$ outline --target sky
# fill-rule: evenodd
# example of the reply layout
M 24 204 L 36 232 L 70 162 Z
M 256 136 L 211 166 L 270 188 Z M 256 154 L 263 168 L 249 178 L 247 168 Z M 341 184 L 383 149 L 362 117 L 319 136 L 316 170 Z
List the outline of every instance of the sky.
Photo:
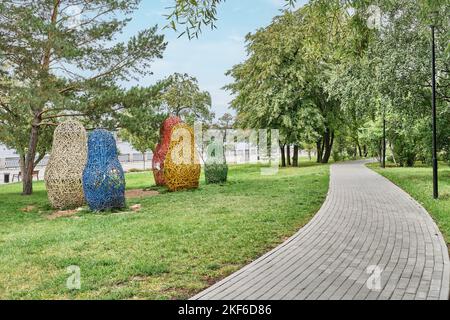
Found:
M 216 113 L 216 117 L 220 117 L 226 112 L 234 113 L 228 107 L 232 98 L 229 92 L 222 89 L 226 85 L 233 81 L 224 74 L 235 65 L 244 61 L 246 57 L 245 42 L 245 36 L 249 33 L 268 25 L 275 16 L 279 15 L 284 6 L 284 0 L 227 0 L 219 6 L 218 13 L 217 29 L 213 30 L 205 28 L 198 39 L 188 40 L 187 37 L 178 38 L 178 34 L 174 31 L 169 29 L 163 29 L 167 22 L 163 16 L 169 12 L 168 8 L 175 0 L 142 0 L 139 10 L 134 13 L 133 19 L 129 24 L 126 30 L 127 34 L 134 34 L 138 31 L 156 24 L 160 27 L 160 34 L 164 34 L 168 45 L 163 58 L 155 61 L 152 66 L 153 75 L 145 77 L 138 82 L 130 82 L 126 84 L 129 88 L 134 85 L 148 86 L 176 72 L 181 73 L 186 73 L 197 78 L 201 89 L 210 92 L 212 99 L 212 111 Z M 298 0 L 297 8 L 304 4 L 307 0 Z

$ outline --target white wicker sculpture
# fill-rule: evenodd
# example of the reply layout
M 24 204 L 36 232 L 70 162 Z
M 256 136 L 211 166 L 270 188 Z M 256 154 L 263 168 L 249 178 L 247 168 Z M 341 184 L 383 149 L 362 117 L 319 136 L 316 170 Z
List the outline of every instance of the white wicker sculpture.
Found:
M 82 124 L 77 121 L 69 120 L 59 125 L 54 133 L 52 151 L 45 173 L 45 180 L 49 201 L 54 208 L 61 209 L 76 208 L 84 205 L 85 201 L 82 183 L 82 177 L 87 159 L 87 134 Z

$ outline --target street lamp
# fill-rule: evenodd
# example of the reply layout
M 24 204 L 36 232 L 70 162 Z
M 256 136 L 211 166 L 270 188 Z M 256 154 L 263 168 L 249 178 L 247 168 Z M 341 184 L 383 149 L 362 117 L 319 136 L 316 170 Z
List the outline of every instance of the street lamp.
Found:
M 432 132 L 433 130 L 432 136 L 432 140 L 433 148 L 432 153 L 433 153 L 432 157 L 433 167 L 433 195 L 434 199 L 439 199 L 438 184 L 438 170 L 437 147 L 437 138 L 436 107 L 436 72 L 435 49 L 435 26 L 431 25 L 432 42 L 431 47 L 432 45 Z
M 383 169 L 386 168 L 386 149 L 387 145 L 386 138 L 386 107 L 384 103 L 383 105 L 383 152 L 382 167 Z

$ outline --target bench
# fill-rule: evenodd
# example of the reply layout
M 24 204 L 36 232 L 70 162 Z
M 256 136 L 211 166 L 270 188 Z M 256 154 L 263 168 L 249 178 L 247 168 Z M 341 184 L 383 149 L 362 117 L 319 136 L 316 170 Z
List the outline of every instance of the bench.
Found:
M 17 177 L 17 181 L 20 181 L 22 176 L 22 173 L 20 172 L 17 174 L 13 174 L 12 179 L 12 183 Z M 39 182 L 39 170 L 35 170 L 34 172 L 33 170 L 32 178 L 36 177 L 36 178 Z

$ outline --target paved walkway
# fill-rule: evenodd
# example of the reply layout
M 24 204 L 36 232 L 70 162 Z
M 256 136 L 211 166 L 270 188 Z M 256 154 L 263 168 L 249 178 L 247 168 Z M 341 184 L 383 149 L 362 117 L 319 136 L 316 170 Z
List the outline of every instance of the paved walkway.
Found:
M 328 299 L 396 299 L 448 299 L 449 289 L 449 264 L 448 249 L 438 228 L 425 210 L 407 194 L 386 179 L 366 168 L 362 161 L 332 165 L 331 170 L 331 178 L 329 194 L 323 206 L 311 222 L 285 243 L 229 277 L 194 297 L 193 299 Z M 377 266 L 383 270 L 379 282 L 375 273 L 369 274 L 367 269 L 371 266 Z

